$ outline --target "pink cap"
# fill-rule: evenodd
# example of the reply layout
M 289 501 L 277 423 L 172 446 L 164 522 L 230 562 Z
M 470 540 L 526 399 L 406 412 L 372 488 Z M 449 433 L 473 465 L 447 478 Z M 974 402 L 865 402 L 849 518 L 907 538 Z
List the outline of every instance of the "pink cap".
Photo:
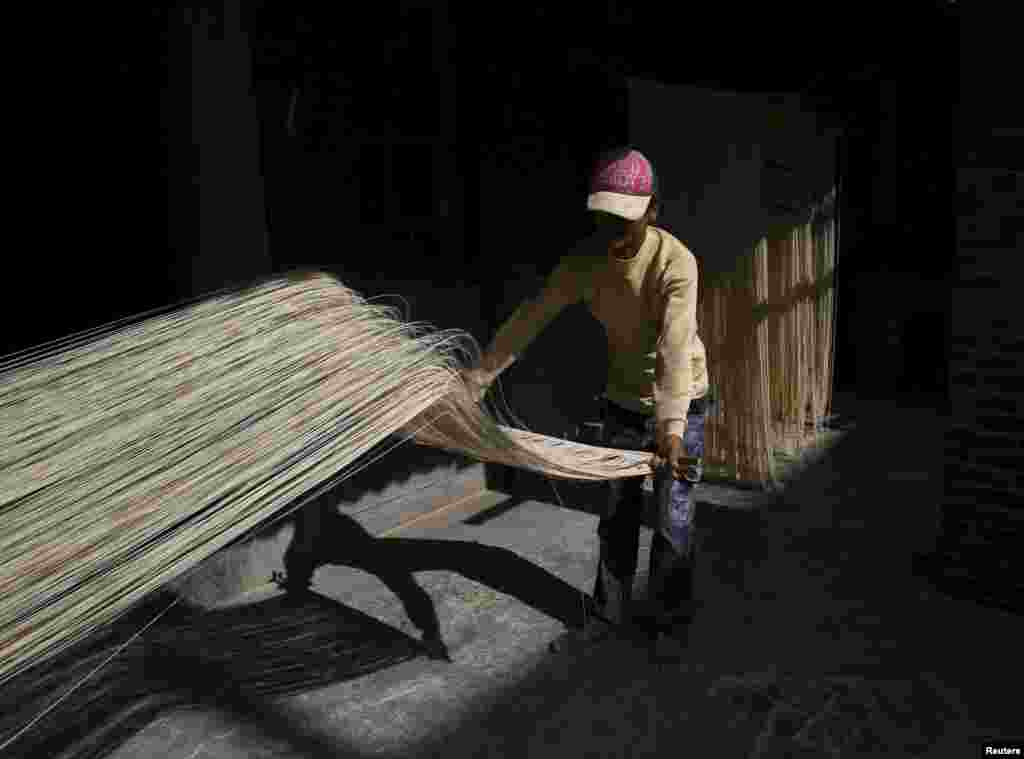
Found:
M 631 150 L 621 158 L 603 161 L 598 164 L 590 182 L 590 193 L 587 204 L 588 209 L 607 212 L 631 220 L 639 219 L 644 215 L 655 190 L 655 181 L 653 169 L 650 163 L 639 151 Z

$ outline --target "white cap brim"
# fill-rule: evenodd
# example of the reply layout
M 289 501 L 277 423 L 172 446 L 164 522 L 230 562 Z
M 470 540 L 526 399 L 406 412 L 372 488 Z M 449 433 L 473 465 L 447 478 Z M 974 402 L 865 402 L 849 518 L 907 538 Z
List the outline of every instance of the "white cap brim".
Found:
M 652 196 L 635 196 L 603 191 L 601 192 L 593 193 L 588 196 L 587 205 L 588 210 L 601 211 L 616 215 L 632 221 L 640 219 L 646 212 Z

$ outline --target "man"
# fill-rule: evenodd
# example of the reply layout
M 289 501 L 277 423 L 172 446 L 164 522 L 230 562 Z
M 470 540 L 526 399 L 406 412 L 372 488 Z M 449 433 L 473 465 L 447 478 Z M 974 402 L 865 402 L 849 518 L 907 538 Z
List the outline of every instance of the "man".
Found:
M 463 375 L 478 398 L 565 307 L 583 300 L 608 333 L 609 365 L 603 404 L 603 445 L 616 448 L 653 451 L 657 500 L 657 528 L 652 546 L 649 583 L 652 611 L 644 620 L 648 632 L 667 642 L 684 640 L 692 616 L 694 552 L 694 488 L 701 478 L 701 466 L 685 468 L 684 457 L 703 459 L 705 399 L 708 389 L 705 349 L 697 333 L 698 269 L 696 259 L 683 243 L 655 224 L 659 209 L 656 175 L 649 161 L 638 151 L 623 147 L 601 156 L 592 176 L 587 206 L 593 213 L 598 233 L 563 259 L 549 277 L 541 293 L 523 302 L 497 333 L 478 366 Z M 598 617 L 582 629 L 583 641 L 609 634 L 608 623 L 622 627 L 634 621 L 631 604 L 643 507 L 641 479 L 611 481 L 608 506 L 599 523 L 600 557 L 594 595 Z

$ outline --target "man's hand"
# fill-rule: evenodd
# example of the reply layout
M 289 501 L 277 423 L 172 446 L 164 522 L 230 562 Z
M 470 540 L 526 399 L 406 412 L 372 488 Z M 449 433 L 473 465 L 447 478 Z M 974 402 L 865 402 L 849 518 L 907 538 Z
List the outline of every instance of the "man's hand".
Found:
M 463 380 L 469 389 L 471 395 L 476 402 L 482 401 L 490 385 L 493 381 L 493 377 L 490 374 L 479 368 L 462 370 L 461 375 Z
M 650 466 L 655 470 L 666 464 L 670 467 L 674 478 L 678 480 L 684 479 L 686 468 L 682 463 L 685 458 L 683 440 L 679 435 L 663 435 L 660 439 L 658 450 Z

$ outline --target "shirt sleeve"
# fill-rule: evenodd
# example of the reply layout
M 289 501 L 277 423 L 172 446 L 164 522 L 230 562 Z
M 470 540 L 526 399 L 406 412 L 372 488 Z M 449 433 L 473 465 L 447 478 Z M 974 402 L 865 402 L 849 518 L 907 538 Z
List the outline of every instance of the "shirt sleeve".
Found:
M 573 256 L 566 256 L 548 277 L 539 293 L 524 300 L 496 333 L 482 362 L 482 368 L 491 372 L 500 372 L 502 368 L 518 359 L 522 352 L 566 307 L 579 301 L 582 295 L 579 264 Z
M 659 300 L 661 311 L 661 328 L 656 348 L 655 405 L 657 423 L 669 434 L 676 434 L 682 437 L 686 428 L 687 415 L 692 396 L 692 348 L 697 331 L 698 275 L 696 261 L 688 257 L 670 262 L 662 280 L 662 292 Z

